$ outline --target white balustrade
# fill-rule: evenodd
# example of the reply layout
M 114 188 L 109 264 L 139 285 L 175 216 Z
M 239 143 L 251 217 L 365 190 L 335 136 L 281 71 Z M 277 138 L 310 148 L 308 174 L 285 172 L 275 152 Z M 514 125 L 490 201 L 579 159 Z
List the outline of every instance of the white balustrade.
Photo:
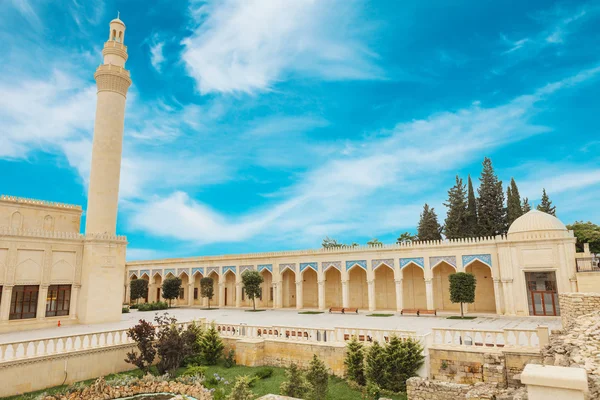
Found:
M 474 349 L 480 348 L 485 351 L 490 348 L 501 349 L 501 348 L 518 349 L 522 349 L 526 350 L 531 349 L 536 350 L 541 347 L 537 329 L 522 329 L 508 328 L 501 330 L 469 329 L 445 328 L 432 328 L 432 344 L 448 347 L 454 347 L 458 348 L 470 347 Z

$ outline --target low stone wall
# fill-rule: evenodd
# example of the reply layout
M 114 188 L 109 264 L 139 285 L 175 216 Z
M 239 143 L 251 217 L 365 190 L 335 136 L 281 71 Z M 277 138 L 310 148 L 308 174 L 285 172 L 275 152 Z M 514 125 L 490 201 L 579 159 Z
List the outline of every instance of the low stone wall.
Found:
M 448 382 L 432 381 L 417 377 L 407 379 L 407 400 L 497 400 L 501 399 L 506 400 L 527 400 L 526 387 L 514 388 L 500 388 L 497 384 L 479 383 L 472 385 Z
M 577 284 L 579 292 L 588 293 L 596 293 L 600 292 L 600 272 L 581 272 L 576 274 Z
M 596 292 L 597 293 L 559 293 L 559 300 L 562 324 L 565 329 L 571 326 L 576 318 L 600 310 L 600 293 Z

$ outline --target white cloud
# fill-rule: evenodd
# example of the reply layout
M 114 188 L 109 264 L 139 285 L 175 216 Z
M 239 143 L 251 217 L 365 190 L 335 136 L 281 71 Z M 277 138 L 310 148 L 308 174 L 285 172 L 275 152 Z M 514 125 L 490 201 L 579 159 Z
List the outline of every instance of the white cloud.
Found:
M 360 21 L 356 16 L 359 3 L 352 1 L 335 1 L 323 2 L 311 0 L 284 1 L 260 0 L 224 0 L 226 1 L 193 2 L 192 11 L 197 20 L 193 35 L 183 41 L 185 47 L 183 58 L 191 75 L 196 79 L 201 93 L 220 92 L 241 92 L 252 93 L 271 89 L 276 82 L 297 74 L 333 80 L 382 78 L 382 72 L 373 62 L 376 57 L 356 36 Z
M 163 49 L 166 42 L 159 40 L 158 35 L 154 35 L 152 40 L 150 44 L 150 58 L 152 66 L 157 70 L 155 71 L 161 72 L 162 66 L 166 59 L 163 53 Z
M 29 22 L 30 26 L 39 31 L 43 26 L 39 17 L 29 1 L 30 0 L 12 0 L 13 5 L 25 19 Z
M 219 242 L 235 242 L 266 237 L 271 241 L 293 240 L 294 245 L 313 243 L 325 234 L 334 235 L 372 236 L 392 230 L 414 227 L 422 202 L 437 203 L 425 195 L 438 189 L 438 176 L 457 169 L 497 147 L 545 132 L 550 128 L 532 124 L 530 119 L 537 111 L 536 104 L 559 89 L 590 79 L 600 71 L 592 69 L 547 86 L 531 94 L 518 97 L 506 104 L 486 109 L 476 104 L 459 111 L 438 113 L 426 119 L 400 124 L 361 144 L 347 157 L 340 155 L 316 166 L 306 173 L 298 183 L 275 194 L 272 207 L 250 210 L 241 216 L 229 217 L 179 191 L 167 196 L 156 198 L 134 207 L 129 224 L 132 229 L 200 244 Z M 595 175 L 587 181 L 594 181 Z

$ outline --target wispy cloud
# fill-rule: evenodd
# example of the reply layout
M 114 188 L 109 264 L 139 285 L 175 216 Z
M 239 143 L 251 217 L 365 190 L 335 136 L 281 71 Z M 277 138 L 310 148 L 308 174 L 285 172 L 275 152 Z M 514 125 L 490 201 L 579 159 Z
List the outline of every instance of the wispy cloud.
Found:
M 163 53 L 163 49 L 166 42 L 160 40 L 159 35 L 155 34 L 150 42 L 150 58 L 152 66 L 154 67 L 156 71 L 161 72 L 162 66 L 165 61 L 165 57 Z
M 44 27 L 37 13 L 32 5 L 29 0 L 10 0 L 14 6 L 19 12 L 29 23 L 31 28 L 38 30 L 40 30 Z
M 381 78 L 383 74 L 375 63 L 377 57 L 361 40 L 353 29 L 359 3 L 354 1 L 337 1 L 321 2 L 309 0 L 287 1 L 255 0 L 228 0 L 224 1 L 193 2 L 192 13 L 197 19 L 193 35 L 183 41 L 185 47 L 183 58 L 191 75 L 195 78 L 201 93 L 220 92 L 230 93 L 237 92 L 253 93 L 272 89 L 277 82 L 296 75 L 313 76 L 328 80 L 371 79 Z

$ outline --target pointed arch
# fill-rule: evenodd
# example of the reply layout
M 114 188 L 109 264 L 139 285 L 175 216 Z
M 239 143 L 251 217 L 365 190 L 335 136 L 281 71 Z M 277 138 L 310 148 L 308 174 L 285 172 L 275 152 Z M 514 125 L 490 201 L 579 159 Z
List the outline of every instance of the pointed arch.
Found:
M 223 277 L 223 281 L 225 285 L 224 300 L 224 306 L 236 306 L 236 273 L 231 269 L 224 270 Z
M 307 267 L 302 273 L 302 308 L 318 308 L 318 275 L 317 271 L 315 267 Z
M 286 267 L 281 274 L 282 305 L 282 307 L 287 308 L 296 308 L 296 275 L 295 271 L 288 267 Z
M 342 307 L 343 304 L 342 299 L 342 282 L 341 271 L 333 265 L 324 270 L 325 288 L 325 304 L 326 308 L 335 307 Z
M 368 309 L 368 294 L 367 273 L 365 268 L 359 264 L 354 264 L 349 269 L 347 273 L 348 277 L 349 293 L 348 306 L 353 308 Z
M 264 267 L 259 273 L 263 278 L 263 282 L 261 285 L 262 292 L 259 298 L 259 303 L 261 307 L 273 307 L 274 293 L 272 284 L 273 280 L 273 276 L 272 271 Z
M 132 280 L 137 280 L 138 278 L 135 272 L 131 272 L 133 273 L 130 273 L 129 279 Z
M 394 269 L 386 263 L 381 262 L 374 270 L 375 306 L 376 309 L 381 310 L 396 310 L 396 293 Z
M 394 269 L 393 259 L 389 260 L 372 260 L 374 261 L 372 264 L 373 272 L 382 266 L 385 266 L 389 268 L 393 271 Z
M 491 266 L 478 259 L 470 261 L 465 268 L 465 272 L 473 274 L 476 278 L 475 301 L 473 304 L 469 305 L 469 311 L 491 313 L 496 313 L 495 291 L 494 289 L 492 269 Z
M 478 261 L 486 265 L 491 269 L 492 268 L 491 255 L 489 254 L 475 254 L 473 255 L 463 255 L 462 258 L 463 269 L 466 269 L 471 264 L 476 261 Z
M 460 304 L 450 302 L 449 276 L 457 271 L 456 267 L 444 260 L 442 260 L 432 267 L 432 279 L 433 291 L 434 307 L 436 310 L 449 311 L 456 311 L 460 309 Z
M 220 276 L 217 269 L 218 268 L 210 269 L 211 268 L 207 269 L 207 277 L 212 279 L 213 281 L 213 297 L 210 303 L 219 305 L 220 304 Z
M 149 281 L 150 279 L 149 275 L 145 272 L 142 275 L 141 273 L 140 279 L 144 279 Z
M 302 276 L 307 269 L 311 269 L 315 272 L 318 273 L 318 264 L 315 262 L 311 262 L 307 263 L 300 263 L 300 273 Z
M 21 229 L 22 227 L 22 215 L 19 211 L 15 211 L 11 216 L 11 228 L 14 229 Z
M 426 293 L 424 277 L 424 269 L 414 262 L 409 262 L 402 268 L 403 276 L 402 282 L 403 286 L 403 307 L 409 309 L 427 309 Z

